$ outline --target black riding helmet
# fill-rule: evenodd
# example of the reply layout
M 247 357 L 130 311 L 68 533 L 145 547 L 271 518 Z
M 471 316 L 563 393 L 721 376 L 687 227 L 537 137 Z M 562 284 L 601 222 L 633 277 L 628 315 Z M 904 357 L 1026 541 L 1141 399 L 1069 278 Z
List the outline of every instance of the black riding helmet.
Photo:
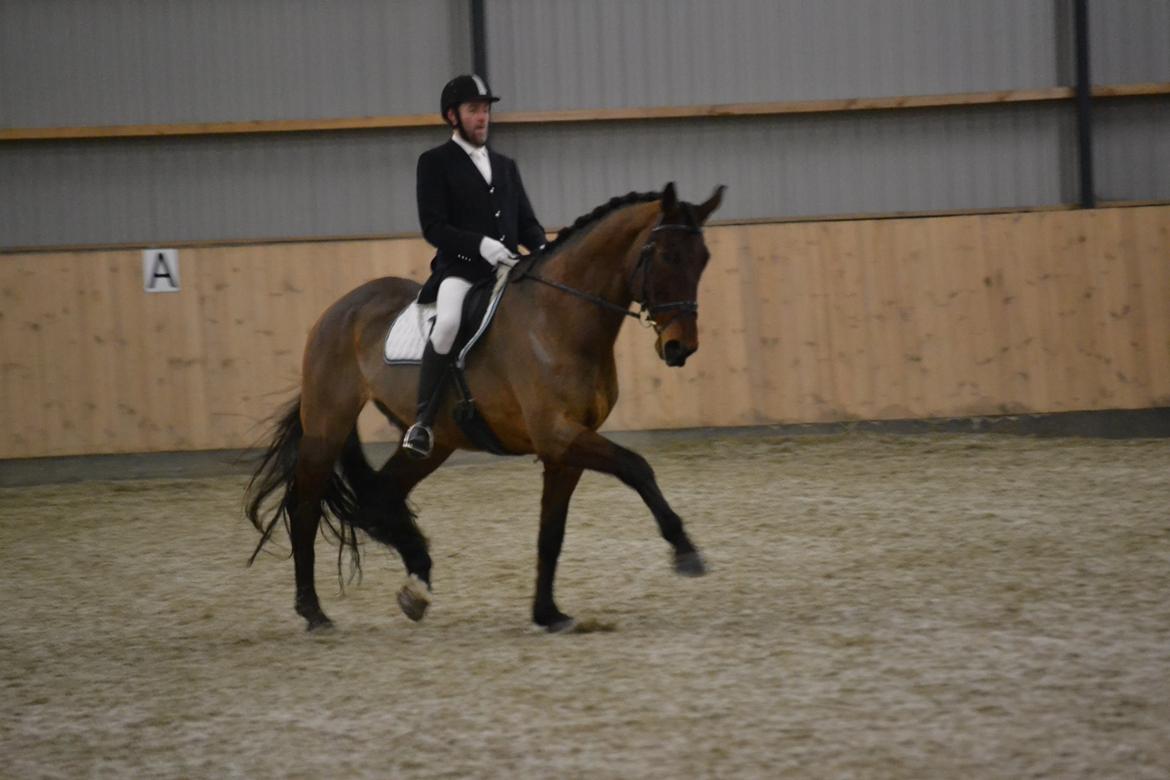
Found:
M 440 114 L 445 124 L 447 123 L 447 109 L 456 108 L 462 103 L 474 101 L 487 101 L 491 103 L 498 102 L 500 98 L 492 94 L 490 87 L 484 79 L 477 75 L 470 74 L 458 75 L 448 82 L 442 90 Z

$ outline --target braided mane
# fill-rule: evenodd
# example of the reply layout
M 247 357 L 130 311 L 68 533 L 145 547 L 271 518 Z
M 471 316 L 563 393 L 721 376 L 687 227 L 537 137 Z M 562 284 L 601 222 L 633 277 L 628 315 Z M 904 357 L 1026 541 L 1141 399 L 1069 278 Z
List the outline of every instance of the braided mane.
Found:
M 546 246 L 543 254 L 547 255 L 557 250 L 575 235 L 588 226 L 616 210 L 630 204 L 648 202 L 658 200 L 662 197 L 662 192 L 630 192 L 622 196 L 615 196 L 605 203 L 600 205 L 588 213 L 579 217 L 570 225 L 561 229 L 554 240 Z

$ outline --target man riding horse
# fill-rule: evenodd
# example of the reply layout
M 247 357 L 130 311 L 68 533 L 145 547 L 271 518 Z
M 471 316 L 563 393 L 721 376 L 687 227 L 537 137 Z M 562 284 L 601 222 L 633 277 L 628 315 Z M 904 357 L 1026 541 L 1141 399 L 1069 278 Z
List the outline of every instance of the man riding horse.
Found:
M 248 487 L 247 515 L 261 535 L 252 560 L 284 520 L 291 542 L 296 588 L 295 608 L 312 631 L 333 625 L 321 607 L 314 583 L 315 541 L 323 521 L 358 565 L 359 532 L 399 553 L 408 574 L 397 601 L 407 618 L 421 621 L 430 601 L 432 559 L 407 497 L 457 449 L 484 449 L 461 432 L 453 418 L 435 419 L 461 316 L 460 305 L 472 282 L 514 262 L 519 244 L 539 251 L 545 236 L 531 209 L 514 161 L 485 149 L 493 95 L 483 79 L 462 75 L 444 88 L 440 106 L 454 133 L 450 142 L 422 154 L 418 164 L 418 205 L 424 236 L 438 248 L 426 286 L 397 276 L 373 279 L 345 294 L 322 313 L 306 337 L 300 393 L 279 415 L 268 446 Z M 612 475 L 639 494 L 672 552 L 674 571 L 687 577 L 704 574 L 705 563 L 643 457 L 598 433 L 619 398 L 614 348 L 625 320 L 637 317 L 653 328 L 654 353 L 668 366 L 681 367 L 698 348 L 698 295 L 701 276 L 711 257 L 702 229 L 723 198 L 721 185 L 702 203 L 683 202 L 670 182 L 660 191 L 613 197 L 559 232 L 556 241 L 534 258 L 497 307 L 493 324 L 464 371 L 476 388 L 477 407 L 506 452 L 535 455 L 544 465 L 532 622 L 552 633 L 570 630 L 575 621 L 556 606 L 553 590 L 571 498 L 584 470 Z M 384 344 L 392 324 L 415 299 L 438 300 L 438 317 L 427 344 L 420 384 L 414 369 L 385 362 Z M 357 428 L 358 417 L 370 401 L 397 427 L 409 429 L 402 446 L 377 470 L 365 458 Z
M 453 129 L 450 141 L 424 152 L 418 160 L 416 189 L 419 217 L 423 235 L 438 250 L 430 265 L 432 273 L 417 298 L 422 303 L 437 302 L 436 319 L 422 357 L 416 422 L 406 431 L 401 447 L 418 458 L 428 458 L 434 445 L 432 429 L 446 379 L 451 374 L 452 348 L 460 327 L 463 301 L 474 282 L 493 275 L 497 266 L 515 264 L 519 244 L 535 252 L 545 244 L 545 231 L 534 215 L 515 161 L 487 148 L 492 103 L 499 101 L 484 79 L 476 75 L 460 75 L 448 82 L 441 92 L 441 117 Z

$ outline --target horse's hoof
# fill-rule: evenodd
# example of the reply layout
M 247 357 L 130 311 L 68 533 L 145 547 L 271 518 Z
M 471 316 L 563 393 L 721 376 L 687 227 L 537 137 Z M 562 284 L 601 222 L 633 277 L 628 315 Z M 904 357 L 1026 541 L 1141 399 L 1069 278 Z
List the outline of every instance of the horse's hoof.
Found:
M 543 627 L 549 634 L 570 633 L 576 628 L 577 624 L 576 620 L 566 615 L 562 615 Z
M 674 563 L 675 571 L 680 575 L 690 577 L 697 577 L 706 574 L 706 567 L 703 561 L 702 557 L 698 551 L 692 551 L 686 553 L 676 554 Z
M 313 598 L 302 601 L 299 598 L 295 605 L 295 609 L 296 613 L 305 619 L 307 624 L 306 631 L 313 631 L 332 628 L 334 623 L 326 616 L 316 599 Z
M 322 613 L 320 616 L 308 619 L 306 630 L 309 632 L 328 631 L 334 628 L 333 622 Z
M 410 620 L 417 622 L 422 620 L 430 603 L 431 599 L 428 587 L 420 578 L 412 574 L 397 594 L 397 602 L 402 611 Z
M 549 634 L 571 632 L 577 624 L 575 619 L 561 612 L 555 606 L 550 608 L 534 609 L 532 617 L 535 624 Z

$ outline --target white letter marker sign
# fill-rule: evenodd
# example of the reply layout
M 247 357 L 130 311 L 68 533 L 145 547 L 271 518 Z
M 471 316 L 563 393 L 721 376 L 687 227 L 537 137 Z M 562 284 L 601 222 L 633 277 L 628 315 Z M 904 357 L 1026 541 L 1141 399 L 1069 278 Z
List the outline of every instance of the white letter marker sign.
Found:
M 145 249 L 143 253 L 143 270 L 144 288 L 147 293 L 164 292 L 178 292 L 180 288 L 179 266 L 178 253 L 176 249 Z

